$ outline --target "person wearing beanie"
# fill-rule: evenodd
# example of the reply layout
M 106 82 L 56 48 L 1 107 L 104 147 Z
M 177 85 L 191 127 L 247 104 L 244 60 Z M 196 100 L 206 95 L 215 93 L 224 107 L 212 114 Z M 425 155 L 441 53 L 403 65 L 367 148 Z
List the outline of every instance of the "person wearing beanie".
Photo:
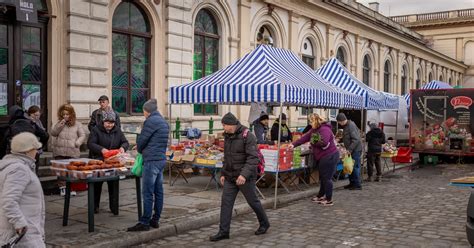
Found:
M 361 190 L 360 171 L 362 144 L 360 133 L 360 131 L 354 122 L 348 119 L 344 113 L 339 113 L 336 118 L 338 125 L 342 127 L 343 131 L 342 140 L 347 151 L 349 155 L 351 155 L 354 160 L 354 167 L 352 172 L 349 177 L 350 184 L 343 187 L 346 189 L 355 190 Z
M 257 139 L 257 144 L 267 144 L 272 145 L 275 143 L 274 142 L 268 139 L 269 123 L 269 117 L 267 113 L 263 112 L 262 112 L 259 118 L 253 122 L 253 125 L 254 133 Z
M 282 113 L 281 116 L 281 132 L 280 141 L 283 142 L 291 142 L 292 140 L 292 135 L 290 130 L 288 126 L 287 125 L 287 118 L 286 114 Z M 278 137 L 279 123 L 279 118 L 277 118 L 272 126 L 271 133 L 271 140 L 274 141 L 278 141 Z
M 373 179 L 372 177 L 373 175 L 373 170 L 374 164 L 376 169 L 376 176 L 375 181 L 381 181 L 382 175 L 381 158 L 380 158 L 382 150 L 382 146 L 386 141 L 385 135 L 383 131 L 379 128 L 376 123 L 372 122 L 369 124 L 370 130 L 366 135 L 366 139 L 368 147 L 367 160 L 368 176 L 367 181 L 372 183 Z
M 224 144 L 224 163 L 221 173 L 220 182 L 223 187 L 220 215 L 220 222 L 218 234 L 210 236 L 210 241 L 218 241 L 229 238 L 230 227 L 234 203 L 239 190 L 244 195 L 246 200 L 257 216 L 259 223 L 259 228 L 255 231 L 255 235 L 260 235 L 265 234 L 270 226 L 267 216 L 256 193 L 257 168 L 259 161 L 257 150 L 257 141 L 255 136 L 245 126 L 241 125 L 239 121 L 233 114 L 229 112 L 221 120 L 223 126 L 225 139 Z
M 103 125 L 94 127 L 91 131 L 87 144 L 90 152 L 89 158 L 102 160 L 104 159 L 103 154 L 111 150 L 119 149 L 122 154 L 129 148 L 129 143 L 121 129 L 115 125 L 116 116 L 114 112 L 110 111 L 105 113 L 103 117 Z M 109 205 L 111 212 L 118 216 L 118 207 L 113 204 L 119 200 L 115 197 L 118 195 L 119 186 L 118 181 L 107 181 L 109 196 Z M 100 201 L 103 183 L 104 182 L 94 183 L 94 208 L 95 214 L 99 212 Z
M 121 126 L 120 117 L 117 111 L 113 110 L 111 106 L 110 107 L 109 98 L 105 95 L 103 95 L 98 98 L 99 108 L 93 111 L 90 117 L 90 120 L 88 126 L 89 131 L 90 131 L 96 126 L 102 126 L 104 118 L 104 115 L 107 113 L 113 112 L 115 117 L 115 124 L 119 129 Z
M 13 237 L 17 234 L 25 233 L 25 235 L 17 244 L 18 247 L 45 247 L 45 233 L 44 229 L 45 217 L 45 205 L 43 191 L 39 180 L 35 173 L 35 159 L 37 151 L 42 145 L 34 134 L 27 132 L 23 132 L 13 137 L 11 143 L 11 154 L 6 155 L 0 162 L 0 203 L 0 244 L 6 244 Z
M 127 231 L 148 231 L 150 227 L 159 228 L 159 223 L 163 206 L 164 193 L 163 186 L 163 171 L 166 164 L 166 152 L 168 143 L 169 131 L 169 125 L 158 111 L 157 103 L 157 99 L 149 99 L 143 106 L 143 112 L 146 119 L 141 132 L 137 140 L 137 151 L 142 154 L 143 161 L 142 180 L 143 213 L 138 223 L 134 226 L 127 229 Z

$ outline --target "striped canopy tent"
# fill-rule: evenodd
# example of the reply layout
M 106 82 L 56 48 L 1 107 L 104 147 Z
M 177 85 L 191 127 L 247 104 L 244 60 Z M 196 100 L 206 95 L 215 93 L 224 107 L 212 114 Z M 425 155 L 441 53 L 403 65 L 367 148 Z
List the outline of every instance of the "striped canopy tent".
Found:
M 373 110 L 387 110 L 398 109 L 399 101 L 399 97 L 395 95 L 375 90 L 360 81 L 349 72 L 337 59 L 333 57 L 325 64 L 317 70 L 317 73 L 325 79 L 339 88 L 347 92 L 361 96 L 364 100 L 364 109 Z
M 434 80 L 428 83 L 427 83 L 420 88 L 421 89 L 449 89 L 453 88 L 452 86 L 445 82 Z M 410 93 L 407 93 L 404 97 L 407 103 L 408 109 L 410 106 Z
M 199 104 L 203 103 L 234 104 L 265 103 L 272 105 L 280 104 L 298 106 L 310 106 L 328 108 L 339 108 L 358 109 L 362 108 L 360 96 L 343 92 L 324 80 L 305 64 L 291 51 L 260 44 L 256 49 L 230 65 L 210 75 L 190 83 L 170 88 L 169 100 L 171 104 Z

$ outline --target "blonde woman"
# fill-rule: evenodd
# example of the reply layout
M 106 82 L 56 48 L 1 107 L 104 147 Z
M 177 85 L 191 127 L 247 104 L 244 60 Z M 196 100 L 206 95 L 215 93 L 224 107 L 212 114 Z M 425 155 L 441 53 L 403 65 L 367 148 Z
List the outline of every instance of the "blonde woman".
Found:
M 59 108 L 58 113 L 58 121 L 52 128 L 50 133 L 55 139 L 52 145 L 53 151 L 53 155 L 55 159 L 59 159 L 80 158 L 80 149 L 81 144 L 85 141 L 85 132 L 81 123 L 76 120 L 76 114 L 73 107 L 68 104 L 64 104 Z
M 319 166 L 320 191 L 316 197 L 311 200 L 316 202 L 325 206 L 333 206 L 332 196 L 333 186 L 332 178 L 336 170 L 337 163 L 339 160 L 339 154 L 334 141 L 334 136 L 332 132 L 331 125 L 318 115 L 313 113 L 309 117 L 309 121 L 312 128 L 299 139 L 291 144 L 290 147 L 296 147 L 305 143 L 310 142 L 312 148 L 314 159 L 314 163 Z

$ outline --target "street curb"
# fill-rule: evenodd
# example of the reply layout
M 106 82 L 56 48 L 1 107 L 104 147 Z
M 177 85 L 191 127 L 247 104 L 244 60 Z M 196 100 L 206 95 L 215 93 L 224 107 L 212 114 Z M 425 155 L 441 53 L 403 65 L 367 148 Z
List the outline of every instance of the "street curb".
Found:
M 215 224 L 219 222 L 220 213 L 220 209 L 216 209 L 198 216 L 189 217 L 182 221 L 179 221 L 174 224 L 161 225 L 159 229 L 151 229 L 150 231 L 144 232 L 128 233 L 130 232 L 121 233 L 121 236 L 102 240 L 92 244 L 87 244 L 84 246 L 93 248 L 116 247 L 126 247 L 149 242 L 158 239 L 181 234 L 186 232 Z M 320 187 L 316 187 L 300 192 L 278 196 L 277 206 L 288 203 L 307 198 L 318 193 Z M 238 216 L 253 212 L 247 203 L 242 203 L 234 207 L 233 217 Z M 261 201 L 264 208 L 268 209 L 273 207 L 274 203 L 274 197 L 267 198 Z M 413 165 L 411 164 L 396 167 L 396 171 Z M 343 185 L 336 185 L 339 183 L 335 183 L 334 190 L 343 187 Z M 383 174 L 391 173 L 394 171 L 390 170 Z M 218 232 L 217 228 L 214 232 Z M 213 235 L 212 231 L 209 235 Z

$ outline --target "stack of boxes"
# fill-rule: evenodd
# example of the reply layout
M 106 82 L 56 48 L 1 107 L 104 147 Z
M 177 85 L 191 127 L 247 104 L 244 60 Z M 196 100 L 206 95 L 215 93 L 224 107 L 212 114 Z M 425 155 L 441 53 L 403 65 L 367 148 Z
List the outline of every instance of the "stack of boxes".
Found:
M 265 159 L 265 171 L 277 171 L 278 163 L 279 163 L 279 171 L 287 170 L 291 169 L 293 165 L 293 154 L 294 154 L 293 150 L 286 148 L 287 147 L 281 148 L 279 152 L 277 146 L 259 146 L 260 151 Z

